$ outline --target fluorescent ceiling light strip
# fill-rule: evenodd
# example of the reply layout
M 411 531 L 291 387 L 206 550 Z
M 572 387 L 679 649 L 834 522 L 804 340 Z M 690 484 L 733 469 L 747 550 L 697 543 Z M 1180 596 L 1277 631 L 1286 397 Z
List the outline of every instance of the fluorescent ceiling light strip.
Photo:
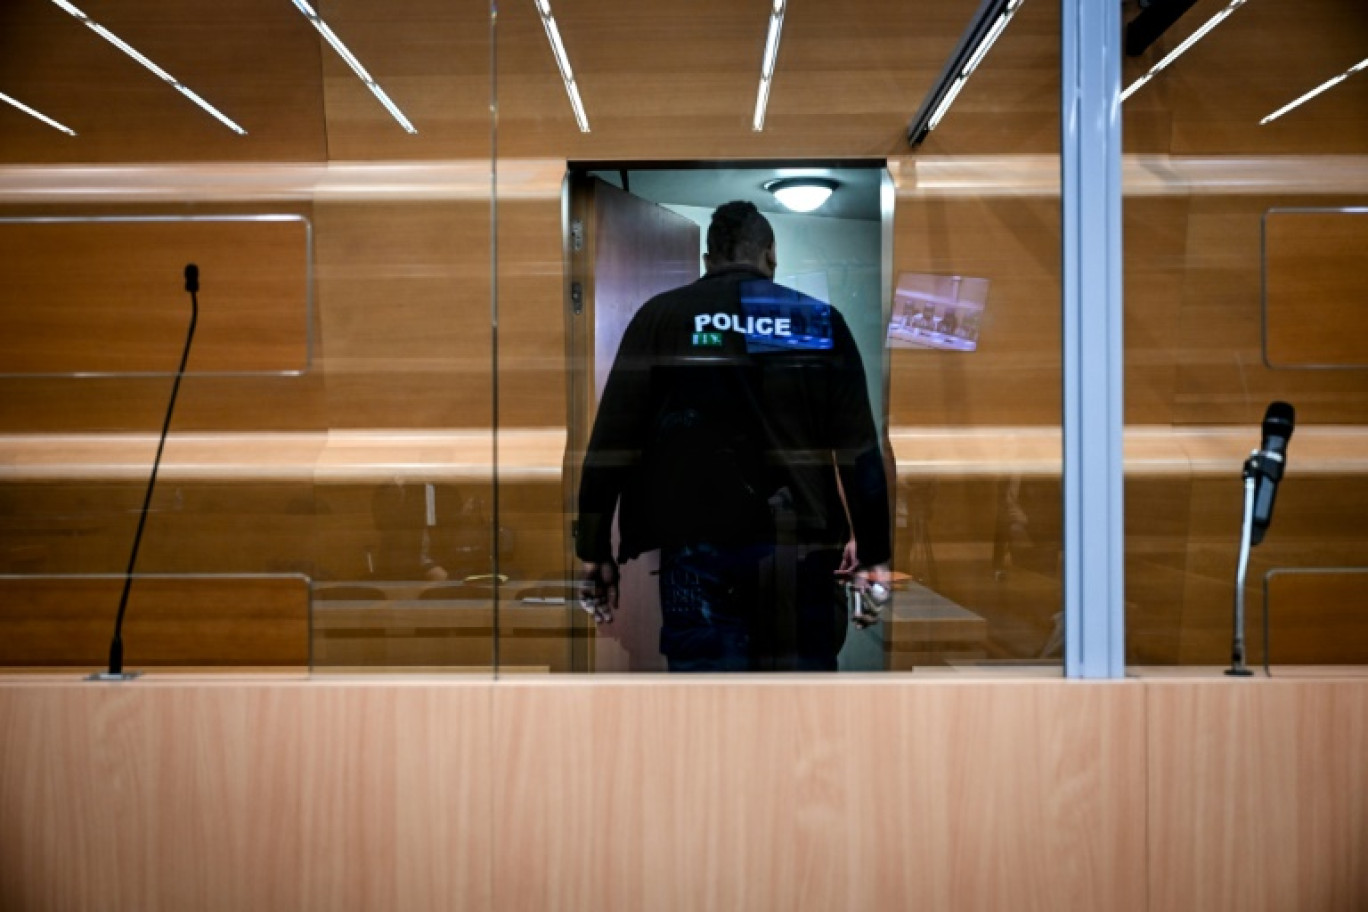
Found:
M 548 0 L 536 0 L 536 5 L 556 63 L 561 75 L 578 126 L 581 132 L 590 132 L 590 126 L 577 87 L 566 49 L 562 40 Z
M 361 80 L 369 86 L 375 84 L 375 80 L 330 27 L 320 18 L 316 17 L 309 19 L 318 31 Z
M 404 114 L 377 83 L 372 82 L 367 84 L 373 94 L 407 133 L 415 135 L 418 131 Z
M 577 124 L 581 132 L 590 132 L 589 126 L 586 114 L 575 82 L 572 81 L 567 84 L 567 89 L 570 100 Z
M 767 79 L 772 77 L 776 61 L 780 35 L 782 28 L 782 13 L 776 13 L 771 15 L 768 25 L 766 43 L 762 61 L 762 78 Z
M 760 81 L 757 93 L 756 107 L 753 119 L 753 130 L 760 133 L 763 129 L 773 73 L 775 69 L 786 4 L 786 0 L 774 0 L 771 14 L 768 25 L 765 48 L 763 54 Z
M 85 24 L 102 37 L 165 81 L 174 85 L 178 82 L 173 76 L 104 27 L 98 23 L 85 19 Z
M 73 137 L 77 135 L 75 131 L 34 109 L 3 93 L 0 93 L 0 99 L 18 109 L 56 129 Z
M 928 133 L 936 128 L 949 109 L 969 78 L 976 70 L 998 39 L 1005 31 L 1013 16 L 1025 0 L 1012 0 L 998 17 L 973 51 L 928 121 L 926 129 Z
M 1154 76 L 1151 74 L 1146 74 L 1137 80 L 1121 93 L 1120 100 L 1123 103 L 1136 91 L 1151 80 Z
M 758 132 L 763 131 L 764 120 L 765 116 L 770 85 L 770 80 L 762 78 L 758 92 L 756 106 L 753 118 L 753 131 Z
M 349 49 L 310 5 L 306 0 L 292 0 L 293 3 L 389 113 L 407 133 L 415 135 L 418 131 Z
M 182 84 L 174 82 L 174 88 L 184 96 L 207 112 L 221 123 L 240 135 L 246 135 L 246 131 L 190 89 Z
M 567 53 L 554 18 L 548 15 L 543 17 L 543 23 L 553 54 L 556 63 L 560 71 L 563 81 L 568 84 L 574 81 L 573 71 L 569 62 Z
M 949 109 L 967 81 L 964 77 L 959 77 L 954 81 L 929 121 L 927 128 L 928 132 L 935 129 Z
M 1286 113 L 1344 81 L 1350 76 L 1368 66 L 1368 57 L 1361 61 L 1341 74 L 1330 79 L 1259 121 L 1261 125 L 1266 125 Z
M 1005 29 L 1012 16 L 1012 12 L 1005 12 L 998 17 L 990 31 L 980 44 L 961 71 L 961 75 L 966 78 L 971 75 Z
M 80 21 L 107 41 L 153 73 L 199 107 L 239 135 L 246 135 L 247 131 L 187 87 L 174 77 L 103 26 L 93 20 L 81 10 L 65 0 L 51 0 L 54 4 Z
M 1188 50 L 1211 31 L 1248 0 L 1232 0 L 1229 4 L 1205 23 L 1159 61 L 1143 76 L 1138 79 L 1121 94 L 1122 102 Z
M 1164 69 L 1204 37 L 1232 13 L 1235 9 L 1244 4 L 1247 0 L 1232 0 L 1231 4 L 1215 15 L 1196 31 L 1161 59 L 1155 66 L 1152 71 L 1156 73 Z

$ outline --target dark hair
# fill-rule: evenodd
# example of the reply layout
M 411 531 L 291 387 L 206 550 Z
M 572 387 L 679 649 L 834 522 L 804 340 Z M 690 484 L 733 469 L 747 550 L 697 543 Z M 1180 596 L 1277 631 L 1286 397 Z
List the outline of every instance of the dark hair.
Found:
M 718 207 L 713 214 L 707 236 L 708 257 L 716 263 L 756 263 L 774 243 L 774 234 L 771 226 L 754 204 L 746 201 L 732 201 Z

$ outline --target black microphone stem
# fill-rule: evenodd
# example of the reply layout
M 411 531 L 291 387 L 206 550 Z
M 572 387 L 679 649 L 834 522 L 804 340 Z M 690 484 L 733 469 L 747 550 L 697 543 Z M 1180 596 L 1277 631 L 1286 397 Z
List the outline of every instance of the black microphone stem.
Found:
M 108 677 L 117 677 L 123 674 L 123 646 L 121 632 L 131 588 L 135 566 L 165 444 L 173 414 L 181 380 L 185 370 L 197 322 L 198 312 L 197 292 L 198 288 L 198 268 L 191 264 L 186 267 L 186 289 L 191 295 L 192 313 L 184 348 L 173 384 L 170 398 L 143 503 L 127 568 L 110 649 Z

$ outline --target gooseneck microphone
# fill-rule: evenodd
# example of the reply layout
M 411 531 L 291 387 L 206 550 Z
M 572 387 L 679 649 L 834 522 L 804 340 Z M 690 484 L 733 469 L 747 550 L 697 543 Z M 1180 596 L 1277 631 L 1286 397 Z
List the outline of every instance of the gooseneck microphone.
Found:
M 199 272 L 196 264 L 186 264 L 184 271 L 185 291 L 191 295 L 192 313 L 183 351 L 175 377 L 139 519 L 126 572 L 109 653 L 109 663 L 107 671 L 89 676 L 91 680 L 128 680 L 137 676 L 138 672 L 125 673 L 123 669 L 123 652 L 122 629 L 140 545 L 164 447 L 172 418 L 181 380 L 185 371 L 197 322 L 198 312 L 197 293 L 199 289 Z
M 1242 474 L 1244 485 L 1244 511 L 1236 578 L 1231 668 L 1226 671 L 1227 675 L 1248 677 L 1251 673 L 1245 664 L 1244 609 L 1244 591 L 1250 548 L 1261 543 L 1271 522 L 1277 487 L 1285 472 L 1287 447 L 1295 426 L 1295 408 L 1286 402 L 1276 401 L 1268 405 L 1263 422 L 1261 444 L 1244 463 Z M 1265 634 L 1265 664 L 1267 668 L 1267 638 Z
M 1286 402 L 1276 401 L 1269 405 L 1263 421 L 1261 446 L 1251 456 L 1245 471 L 1256 473 L 1256 490 L 1253 511 L 1251 544 L 1256 545 L 1260 543 L 1271 522 L 1277 487 L 1285 471 L 1287 446 L 1292 435 L 1295 423 L 1295 408 Z

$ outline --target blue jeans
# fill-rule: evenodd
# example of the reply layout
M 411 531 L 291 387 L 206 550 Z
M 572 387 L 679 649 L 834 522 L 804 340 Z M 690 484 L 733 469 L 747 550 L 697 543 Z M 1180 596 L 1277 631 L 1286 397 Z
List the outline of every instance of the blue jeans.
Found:
M 761 564 L 770 549 L 762 546 L 734 549 L 701 544 L 662 550 L 659 577 L 662 623 L 659 646 L 672 671 L 747 671 L 750 666 L 750 625 L 760 597 Z
M 799 546 L 759 545 L 735 548 L 699 544 L 662 550 L 659 581 L 662 616 L 660 647 L 671 671 L 717 671 L 780 670 L 836 671 L 836 658 L 845 639 L 846 612 L 833 575 L 839 561 L 840 551 Z

